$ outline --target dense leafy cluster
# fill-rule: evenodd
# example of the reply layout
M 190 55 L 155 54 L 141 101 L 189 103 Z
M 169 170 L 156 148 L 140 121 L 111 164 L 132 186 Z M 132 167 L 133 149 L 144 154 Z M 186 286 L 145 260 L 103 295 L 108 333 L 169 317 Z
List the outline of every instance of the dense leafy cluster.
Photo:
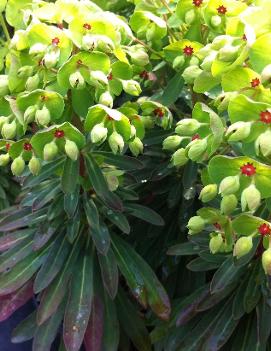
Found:
M 269 221 L 271 209 L 271 90 L 271 45 L 270 2 L 266 0 L 136 0 L 127 2 L 76 0 L 0 0 L 2 34 L 1 39 L 0 62 L 0 208 L 0 252 L 0 319 L 4 320 L 34 295 L 38 303 L 37 309 L 15 329 L 13 336 L 14 343 L 33 339 L 33 351 L 49 351 L 56 337 L 60 339 L 59 351 L 79 351 L 83 342 L 86 351 L 129 351 L 131 342 L 138 351 L 177 351 L 224 350 L 267 350 L 270 330 L 271 225 Z

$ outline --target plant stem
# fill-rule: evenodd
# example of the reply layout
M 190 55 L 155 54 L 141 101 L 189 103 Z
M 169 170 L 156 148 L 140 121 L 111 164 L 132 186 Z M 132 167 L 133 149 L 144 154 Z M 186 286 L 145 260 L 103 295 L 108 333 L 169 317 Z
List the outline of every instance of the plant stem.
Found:
M 165 1 L 167 0 L 160 0 L 161 2 L 166 8 L 171 15 L 173 15 L 174 14 L 172 10 L 170 8 L 167 2 Z
M 154 54 L 158 56 L 159 57 L 164 60 L 164 57 L 159 53 L 153 49 L 147 44 L 143 41 L 141 41 L 141 40 L 137 38 L 133 38 L 134 41 L 142 45 Z
M 0 25 L 2 26 L 3 30 L 4 33 L 8 42 L 10 41 L 10 36 L 5 20 L 3 16 L 3 14 L 1 14 L 0 17 Z

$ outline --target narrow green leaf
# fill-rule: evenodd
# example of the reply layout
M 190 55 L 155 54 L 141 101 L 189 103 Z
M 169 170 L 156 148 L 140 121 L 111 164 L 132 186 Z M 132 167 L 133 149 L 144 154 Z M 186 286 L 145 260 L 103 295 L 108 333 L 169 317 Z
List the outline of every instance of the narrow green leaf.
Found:
M 125 206 L 125 210 L 127 210 L 131 215 L 154 225 L 161 226 L 165 224 L 163 219 L 158 213 L 151 209 L 147 207 L 137 204 L 126 203 Z
M 108 293 L 112 300 L 113 299 L 114 299 L 117 293 L 119 280 L 118 269 L 114 253 L 113 253 L 112 249 L 109 249 L 106 255 L 102 255 L 98 253 L 99 262 L 104 286 Z
M 104 325 L 102 345 L 102 350 L 105 351 L 117 351 L 118 349 L 120 334 L 119 322 L 117 314 L 115 302 L 110 299 L 105 291 L 104 292 Z
M 184 256 L 188 255 L 188 256 L 197 254 L 201 249 L 200 246 L 193 244 L 195 243 L 189 242 L 184 242 L 186 243 L 177 244 L 173 246 L 170 247 L 167 252 L 168 255 L 177 256 Z
M 71 160 L 68 156 L 65 161 L 64 167 L 61 180 L 61 184 L 63 192 L 67 194 L 71 194 L 74 193 L 77 186 L 79 175 L 79 159 L 76 161 Z
M 12 337 L 11 339 L 12 343 L 21 343 L 32 339 L 33 338 L 37 327 L 36 322 L 36 317 L 37 313 L 35 310 L 34 312 L 30 314 L 27 318 L 20 322 L 13 331 L 12 333 Z
M 101 351 L 101 347 L 103 334 L 104 322 L 104 308 L 103 303 L 100 297 L 95 295 L 92 301 L 92 305 L 90 318 L 86 331 L 84 338 L 84 342 L 85 350 L 88 351 Z
M 95 151 L 91 154 L 95 157 L 96 156 L 101 157 L 104 163 L 115 166 L 122 170 L 128 170 L 126 171 L 133 170 L 141 169 L 143 168 L 143 164 L 138 160 L 132 157 L 124 155 L 114 155 L 114 154 L 110 152 L 100 151 Z

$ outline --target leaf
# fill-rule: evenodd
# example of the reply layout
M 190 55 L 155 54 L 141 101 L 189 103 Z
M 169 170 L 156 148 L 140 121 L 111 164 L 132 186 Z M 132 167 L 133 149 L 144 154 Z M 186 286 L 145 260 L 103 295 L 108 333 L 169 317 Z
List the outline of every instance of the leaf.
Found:
M 261 73 L 264 68 L 269 64 L 270 64 L 270 60 L 269 60 L 271 53 L 271 34 L 269 33 L 265 33 L 267 34 L 262 35 L 258 38 L 256 40 L 251 47 L 249 53 L 249 57 L 252 67 L 256 72 Z
M 9 233 L 0 237 L 0 252 L 10 249 L 11 249 L 16 246 L 30 236 L 35 233 L 35 229 L 28 229 L 28 228 L 23 230 L 17 231 L 15 231 L 11 233 Z
M 21 343 L 32 339 L 33 338 L 37 327 L 36 322 L 36 311 L 34 311 L 26 318 L 18 324 L 14 330 L 13 330 L 11 339 L 12 343 Z
M 261 284 L 265 278 L 264 274 L 263 273 L 262 267 L 260 262 L 257 262 L 254 266 L 250 275 L 249 279 L 244 295 L 243 303 L 244 305 L 245 312 L 248 313 L 252 312 L 258 303 L 258 302 L 261 297 Z
M 161 226 L 165 224 L 163 219 L 158 213 L 151 209 L 147 207 L 137 204 L 126 203 L 125 206 L 125 210 L 126 210 L 133 216 L 143 220 L 154 225 Z
M 78 351 L 83 343 L 84 336 L 90 316 L 93 294 L 93 254 L 90 250 L 90 246 L 88 246 L 80 258 L 72 278 L 68 301 L 65 312 L 63 331 L 63 338 L 67 351 Z
M 143 164 L 137 159 L 129 156 L 123 155 L 114 155 L 113 153 L 104 151 L 95 151 L 91 153 L 94 157 L 98 156 L 102 159 L 104 163 L 115 166 L 122 170 L 128 170 L 126 171 L 133 170 L 141 169 L 143 168 Z
M 64 197 L 64 209 L 67 214 L 69 218 L 73 218 L 75 215 L 79 201 L 80 195 L 80 186 L 77 186 L 74 192 L 69 194 L 65 194 Z
M 257 306 L 257 310 L 256 308 L 257 314 L 257 325 L 258 341 L 260 345 L 265 345 L 270 335 L 271 329 L 271 308 L 266 302 L 263 298 L 260 303 Z
M 71 194 L 75 192 L 77 186 L 79 175 L 79 160 L 75 161 L 71 160 L 68 156 L 65 162 L 61 180 L 61 184 L 63 192 L 66 194 Z
M 86 331 L 84 339 L 84 344 L 86 351 L 102 351 L 101 347 L 102 343 L 103 330 L 104 326 L 104 307 L 102 301 L 99 296 L 94 296 L 92 302 L 92 306 L 90 318 Z
M 118 284 L 119 280 L 118 269 L 115 256 L 112 250 L 113 249 L 109 249 L 106 255 L 102 255 L 98 253 L 99 262 L 101 270 L 102 278 L 104 286 L 110 297 L 113 299 L 115 298 L 118 290 Z
M 109 209 L 110 210 L 106 210 L 105 208 L 104 212 L 105 216 L 114 224 L 123 232 L 127 234 L 131 233 L 130 232 L 130 226 L 128 221 L 126 217 L 123 213 L 113 211 Z
M 249 279 L 249 274 L 247 273 L 236 291 L 233 302 L 232 312 L 233 318 L 237 320 L 241 318 L 245 313 L 244 304 L 243 302 L 244 298 L 244 292 L 246 288 L 248 279 Z
M 193 244 L 195 243 L 189 242 L 184 242 L 186 243 L 177 244 L 173 246 L 172 246 L 168 249 L 167 254 L 173 256 L 188 256 L 197 254 L 201 249 L 200 246 Z
M 104 324 L 103 333 L 102 350 L 107 351 L 117 351 L 118 349 L 119 342 L 120 336 L 120 331 L 119 322 L 117 314 L 116 306 L 115 302 L 110 299 L 105 291 L 104 292 Z
M 186 267 L 190 270 L 196 272 L 206 271 L 213 270 L 219 267 L 220 265 L 219 263 L 213 262 L 209 262 L 205 260 L 200 257 L 198 257 L 189 262 Z
M 159 98 L 159 102 L 164 105 L 166 106 L 170 106 L 177 100 L 181 93 L 184 85 L 184 80 L 182 76 L 178 71 L 169 81 L 167 85 L 164 89 L 162 96 Z

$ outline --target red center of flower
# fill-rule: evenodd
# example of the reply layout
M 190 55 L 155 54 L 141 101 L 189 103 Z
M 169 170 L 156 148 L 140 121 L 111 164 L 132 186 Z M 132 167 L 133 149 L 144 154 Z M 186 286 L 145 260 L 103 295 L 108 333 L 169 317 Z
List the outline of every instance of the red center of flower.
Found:
M 219 14 L 224 14 L 222 15 L 226 14 L 227 10 L 227 8 L 225 6 L 221 5 L 217 8 L 218 15 Z
M 149 80 L 149 73 L 145 70 L 140 73 L 140 77 L 147 80 L 148 78 Z
M 11 143 L 6 143 L 6 145 L 5 145 L 7 152 L 9 150 L 11 145 L 9 144 Z
M 52 39 L 52 44 L 57 46 L 60 42 L 60 39 L 57 37 L 56 37 Z
M 193 0 L 193 2 L 194 6 L 199 7 L 202 5 L 203 1 L 204 0 Z
M 92 26 L 88 23 L 85 23 L 83 26 L 83 28 L 88 29 L 86 30 L 91 30 Z
M 215 223 L 213 224 L 216 229 L 221 230 L 221 225 L 219 223 Z
M 243 34 L 242 38 L 244 41 L 248 41 L 247 40 L 246 34 Z
M 268 124 L 271 123 L 271 112 L 270 112 L 266 110 L 266 111 L 261 112 L 260 115 L 260 120 L 264 123 Z
M 241 173 L 244 175 L 249 176 L 253 176 L 256 172 L 256 167 L 251 163 L 247 163 L 240 167 Z
M 157 108 L 153 111 L 156 116 L 162 118 L 164 115 L 164 113 L 162 109 L 161 108 Z
M 65 133 L 63 130 L 56 130 L 54 134 L 55 138 L 60 138 L 64 137 Z
M 62 30 L 64 29 L 64 27 L 63 23 L 59 23 L 58 22 L 57 27 Z
M 107 77 L 110 82 L 113 78 L 113 74 L 111 72 Z
M 271 229 L 269 225 L 265 223 L 261 224 L 258 228 L 258 232 L 263 236 L 266 236 L 271 234 Z
M 32 145 L 29 143 L 24 143 L 23 148 L 25 151 L 31 151 L 32 149 Z
M 260 85 L 260 79 L 259 78 L 255 78 L 253 79 L 252 79 L 251 83 L 251 87 L 255 88 L 256 87 Z
M 194 50 L 192 46 L 185 46 L 183 49 L 183 53 L 187 56 L 192 56 L 194 52 Z
M 196 135 L 193 135 L 191 139 L 192 141 L 195 140 L 200 139 L 200 138 L 199 134 L 194 134 Z

